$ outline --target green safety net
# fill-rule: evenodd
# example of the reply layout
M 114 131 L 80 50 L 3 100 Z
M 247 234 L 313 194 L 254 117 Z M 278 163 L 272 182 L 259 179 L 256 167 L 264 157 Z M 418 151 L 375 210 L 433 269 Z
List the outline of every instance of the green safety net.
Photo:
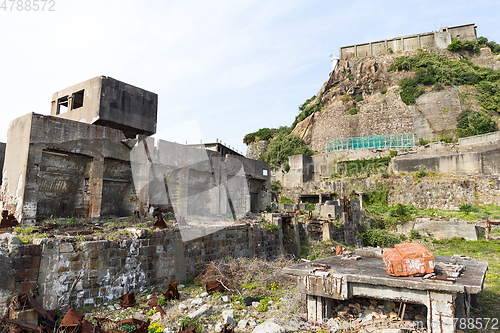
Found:
M 342 150 L 353 150 L 363 148 L 388 149 L 398 149 L 411 147 L 415 146 L 414 133 L 400 133 L 398 134 L 379 135 L 360 137 L 356 137 L 341 139 L 327 140 L 326 145 L 326 152 L 330 152 Z

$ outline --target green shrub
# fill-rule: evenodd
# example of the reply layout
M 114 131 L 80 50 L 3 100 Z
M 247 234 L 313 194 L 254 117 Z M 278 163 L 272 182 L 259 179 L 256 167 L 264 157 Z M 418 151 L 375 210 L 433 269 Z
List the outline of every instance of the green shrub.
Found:
M 387 92 L 387 88 L 383 88 L 380 92 L 382 94 L 386 94 Z
M 163 306 L 166 305 L 167 301 L 166 303 L 166 300 L 164 296 L 162 296 L 158 298 L 158 304 L 159 306 Z
M 306 210 L 309 211 L 314 211 L 315 209 L 315 205 L 312 203 L 310 203 L 306 202 Z
M 437 139 L 438 142 L 442 142 L 449 143 L 453 142 L 453 137 L 449 135 L 443 134 L 442 134 L 438 136 Z
M 119 330 L 120 330 L 126 333 L 129 333 L 137 329 L 136 325 L 134 324 L 125 324 L 121 326 L 120 325 Z
M 343 95 L 344 102 L 345 101 L 347 102 L 351 100 L 351 96 L 348 94 L 347 94 Z
M 272 169 L 275 170 L 288 161 L 288 157 L 299 154 L 304 154 L 310 156 L 314 154 L 313 150 L 309 149 L 301 139 L 295 135 L 290 133 L 290 128 L 283 128 L 270 142 L 266 151 L 260 155 L 259 160 L 261 160 L 270 163 Z
M 423 86 L 419 85 L 417 80 L 412 78 L 403 78 L 399 83 L 401 89 L 400 95 L 403 102 L 408 105 L 416 104 L 416 99 L 425 92 L 425 88 Z
M 474 85 L 479 91 L 478 99 L 484 109 L 500 112 L 500 71 L 496 71 L 490 68 L 480 67 L 473 64 L 469 58 L 465 57 L 459 60 L 450 60 L 446 56 L 431 52 L 420 51 L 412 57 L 404 56 L 398 57 L 388 70 L 402 70 L 415 71 L 416 75 L 414 79 L 410 78 L 403 78 L 400 82 L 401 90 L 400 94 L 403 101 L 407 104 L 414 104 L 416 98 L 422 94 L 425 90 L 424 86 L 434 84 L 434 89 L 439 90 L 445 85 Z M 465 45 L 469 45 L 468 41 L 464 41 Z
M 363 96 L 361 95 L 363 94 L 358 94 L 360 95 L 357 95 L 355 100 L 357 101 L 355 102 L 360 102 L 364 100 Z
M 438 82 L 436 82 L 433 87 L 433 90 L 438 91 L 442 90 L 444 87 L 442 83 Z
M 316 99 L 316 95 L 314 95 L 303 103 L 299 108 L 300 112 L 296 117 L 290 129 L 294 129 L 297 124 L 308 117 L 313 113 L 321 110 L 322 105 L 320 101 L 321 99 L 321 94 L 318 98 L 318 102 L 312 104 L 310 103 Z
M 393 49 L 390 47 L 388 47 L 387 52 L 391 54 L 394 53 Z
M 420 239 L 422 238 L 420 234 L 417 230 L 413 229 L 410 232 L 410 240 Z
M 281 190 L 282 186 L 280 181 L 278 180 L 274 181 L 272 181 L 271 184 L 271 190 L 277 192 L 279 192 Z
M 279 203 L 284 204 L 295 204 L 295 202 L 287 197 L 286 196 L 282 196 Z
M 364 246 L 377 247 L 377 246 L 386 247 L 391 246 L 394 244 L 400 243 L 400 239 L 389 233 L 386 229 L 370 228 L 365 228 L 361 234 L 363 241 Z
M 248 145 L 252 142 L 254 142 L 262 140 L 269 140 L 277 133 L 278 129 L 261 128 L 257 131 L 246 135 L 245 136 L 242 142 Z
M 290 168 L 290 166 L 288 162 L 285 162 L 283 165 L 283 169 L 285 172 L 289 172 Z
M 459 137 L 465 137 L 488 133 L 496 130 L 496 126 L 495 123 L 489 115 L 485 113 L 481 113 L 470 109 L 465 109 L 458 115 L 457 120 L 457 130 Z
M 390 151 L 390 157 L 393 158 L 397 156 L 398 155 L 398 151 L 394 150 Z
M 420 170 L 413 173 L 413 174 L 415 178 L 422 178 L 426 176 L 427 175 L 426 171 L 422 170 Z
M 418 142 L 419 142 L 419 145 L 423 146 L 429 143 L 430 141 L 423 138 L 420 138 Z
M 462 212 L 467 215 L 472 212 L 477 212 L 479 211 L 479 207 L 476 206 L 469 203 L 464 203 L 459 206 L 459 211 Z
M 347 77 L 349 80 L 353 80 L 354 77 L 352 73 L 348 74 L 347 73 Z
M 356 107 L 351 108 L 348 112 L 347 110 L 347 115 L 356 115 L 359 111 L 360 110 Z

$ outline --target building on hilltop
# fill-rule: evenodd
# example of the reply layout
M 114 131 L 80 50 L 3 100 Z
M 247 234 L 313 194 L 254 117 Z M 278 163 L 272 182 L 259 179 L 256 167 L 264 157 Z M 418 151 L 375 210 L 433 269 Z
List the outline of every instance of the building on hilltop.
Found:
M 415 50 L 427 47 L 434 47 L 444 49 L 451 43 L 453 38 L 464 40 L 472 40 L 477 38 L 475 23 L 458 26 L 441 28 L 440 31 L 424 33 L 371 42 L 346 46 L 340 47 L 339 52 L 341 59 L 347 59 L 360 56 L 368 56 L 399 51 Z

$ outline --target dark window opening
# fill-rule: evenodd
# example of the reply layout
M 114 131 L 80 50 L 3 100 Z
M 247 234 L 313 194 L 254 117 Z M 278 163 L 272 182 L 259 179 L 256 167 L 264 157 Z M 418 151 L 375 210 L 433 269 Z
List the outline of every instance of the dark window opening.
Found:
M 82 91 L 75 92 L 72 96 L 72 100 L 71 107 L 72 110 L 75 109 L 79 108 L 83 106 L 84 94 L 84 90 L 80 90 Z
M 56 114 L 60 114 L 68 111 L 68 102 L 69 104 L 68 96 L 64 96 L 64 97 L 58 99 L 57 102 L 57 110 Z

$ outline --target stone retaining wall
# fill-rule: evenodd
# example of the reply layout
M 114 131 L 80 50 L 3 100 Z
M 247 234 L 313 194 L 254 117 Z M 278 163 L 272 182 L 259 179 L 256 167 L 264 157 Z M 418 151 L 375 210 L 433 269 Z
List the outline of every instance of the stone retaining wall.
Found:
M 0 281 L 0 296 L 2 301 L 12 292 L 16 293 L 29 290 L 38 285 L 40 303 L 47 309 L 69 306 L 78 307 L 111 301 L 130 291 L 135 291 L 146 287 L 165 284 L 171 281 L 181 282 L 202 272 L 208 262 L 229 257 L 257 257 L 271 259 L 283 254 L 283 230 L 268 231 L 257 226 L 236 225 L 188 242 L 183 242 L 179 231 L 165 231 L 143 232 L 141 238 L 132 239 L 77 242 L 75 238 L 47 238 L 37 240 L 39 244 L 19 244 L 19 239 L 15 234 L 0 234 L 0 270 L 2 274 Z

